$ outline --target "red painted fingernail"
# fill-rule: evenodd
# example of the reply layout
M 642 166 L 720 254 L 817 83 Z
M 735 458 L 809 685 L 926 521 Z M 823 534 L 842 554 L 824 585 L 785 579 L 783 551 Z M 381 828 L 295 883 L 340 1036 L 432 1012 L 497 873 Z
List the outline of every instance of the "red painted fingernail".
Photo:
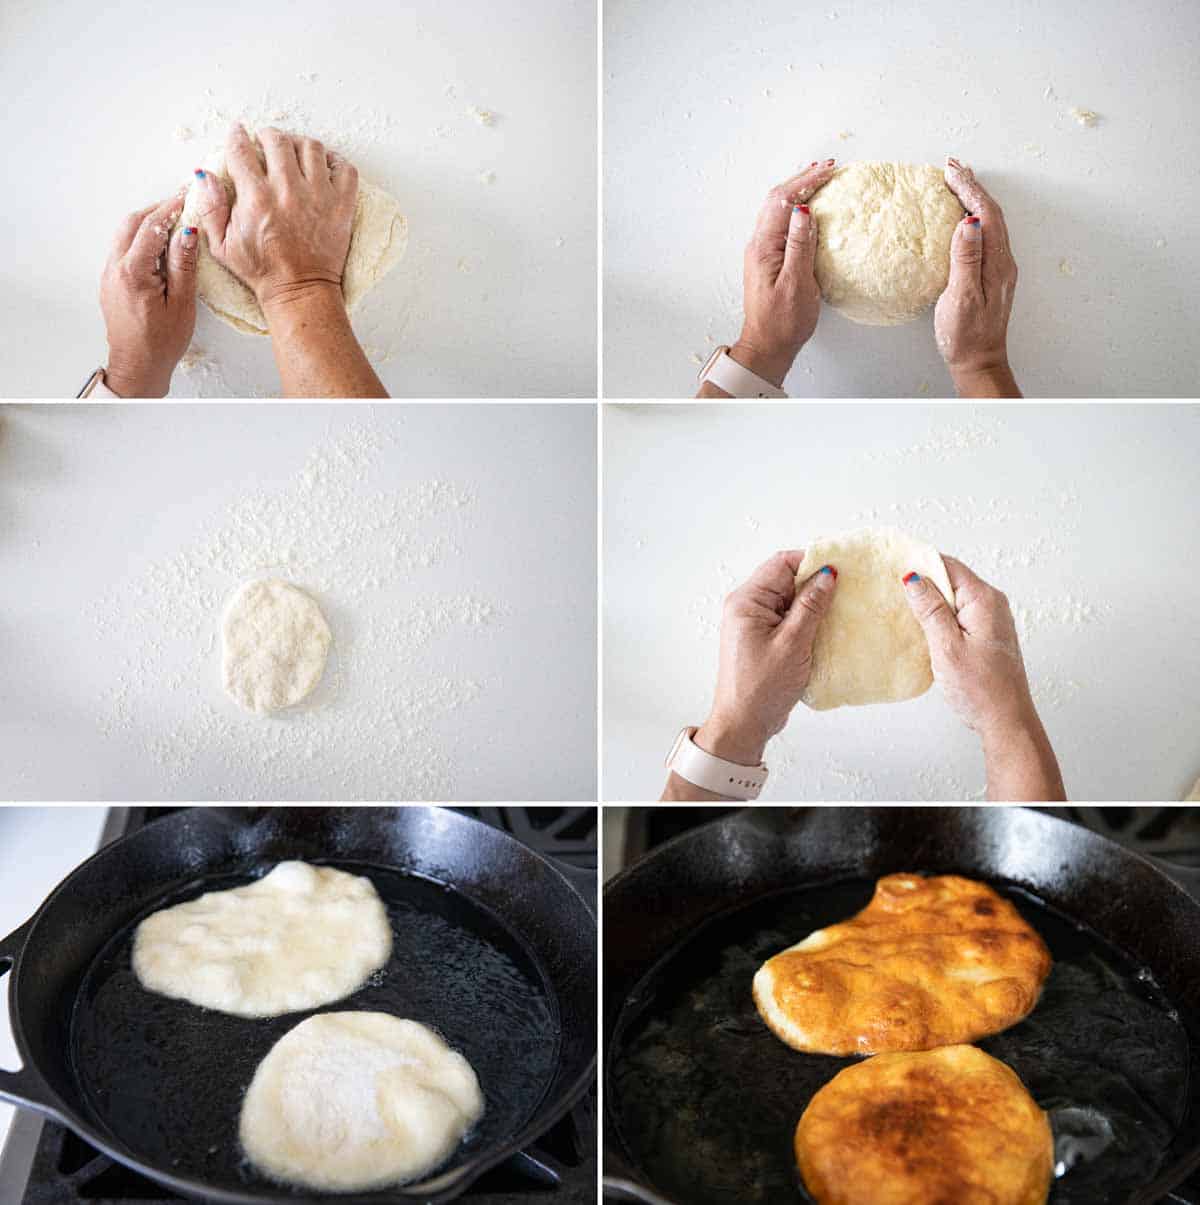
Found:
M 796 207 L 800 212 L 806 215 L 810 214 L 810 207 L 806 204 L 801 204 Z
M 198 228 L 191 226 L 185 226 L 183 232 L 184 236 L 191 236 L 196 234 Z
M 903 583 L 907 585 L 921 580 L 920 576 L 915 572 L 909 572 L 903 579 Z
M 837 161 L 832 158 L 826 161 L 826 166 L 832 166 Z
M 972 225 L 980 223 L 980 218 L 977 216 L 968 216 L 965 220 L 968 224 L 972 224 Z
M 817 166 L 819 162 L 820 161 L 813 161 L 810 163 L 810 167 Z

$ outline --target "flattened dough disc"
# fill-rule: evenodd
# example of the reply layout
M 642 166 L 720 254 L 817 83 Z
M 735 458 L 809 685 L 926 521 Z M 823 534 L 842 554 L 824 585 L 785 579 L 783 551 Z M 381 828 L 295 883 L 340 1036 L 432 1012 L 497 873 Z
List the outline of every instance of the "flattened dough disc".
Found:
M 829 610 L 821 622 L 814 647 L 813 670 L 802 700 L 813 710 L 910 699 L 925 692 L 934 681 L 925 636 L 910 610 L 902 579 L 911 570 L 933 583 L 954 608 L 954 594 L 938 550 L 893 528 L 875 528 L 811 541 L 796 576 L 797 589 L 827 563 L 838 570 L 837 587 Z

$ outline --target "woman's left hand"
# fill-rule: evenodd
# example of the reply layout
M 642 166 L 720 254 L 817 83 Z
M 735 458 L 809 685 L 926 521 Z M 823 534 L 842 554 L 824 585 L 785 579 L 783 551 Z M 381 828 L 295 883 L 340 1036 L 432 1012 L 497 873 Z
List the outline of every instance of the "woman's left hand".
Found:
M 180 193 L 126 217 L 119 228 L 101 280 L 100 301 L 107 332 L 109 355 L 104 384 L 122 398 L 163 397 L 168 392 L 174 368 L 190 344 L 195 322 L 196 275 L 198 234 L 175 225 L 183 208 L 184 194 Z

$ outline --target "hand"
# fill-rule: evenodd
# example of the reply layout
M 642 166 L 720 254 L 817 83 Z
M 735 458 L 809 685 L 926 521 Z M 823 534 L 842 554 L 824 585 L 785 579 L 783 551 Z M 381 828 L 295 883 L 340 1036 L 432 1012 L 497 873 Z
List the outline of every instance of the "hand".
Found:
M 693 739 L 704 751 L 748 767 L 760 763 L 768 739 L 782 730 L 807 685 L 812 669 L 812 653 L 817 629 L 830 604 L 836 585 L 836 569 L 826 566 L 796 590 L 795 577 L 804 554 L 798 551 L 780 552 L 756 569 L 749 579 L 726 598 L 722 619 L 718 676 L 712 712 Z
M 1010 726 L 1020 726 L 1035 712 L 1019 645 L 1015 622 L 1006 596 L 953 557 L 944 556 L 944 562 L 954 594 L 955 613 L 936 586 L 926 579 L 914 578 L 905 582 L 907 600 L 926 636 L 935 680 L 940 684 L 947 702 L 968 727 L 985 736 Z
M 729 353 L 733 360 L 780 387 L 801 347 L 812 336 L 817 324 L 821 300 L 813 269 L 817 243 L 817 225 L 805 202 L 833 176 L 835 160 L 813 163 L 806 170 L 771 190 L 760 212 L 754 235 L 746 248 L 744 260 L 744 321 L 742 331 Z
M 286 134 L 267 126 L 258 132 L 265 165 L 242 125 L 233 126 L 226 143 L 226 167 L 237 193 L 232 205 L 223 181 L 209 173 L 196 173 L 200 192 L 198 217 L 213 257 L 252 289 L 265 313 L 276 303 L 324 292 L 340 291 L 355 210 L 358 182 L 356 168 L 315 140 Z
M 1020 393 L 1009 367 L 1006 343 L 1008 324 L 1018 275 L 1003 214 L 998 204 L 977 181 L 972 170 L 949 157 L 944 180 L 968 213 L 955 229 L 951 245 L 951 261 L 948 285 L 936 304 L 934 319 L 935 340 L 961 397 L 1020 397 Z
M 109 352 L 104 378 L 109 389 L 123 398 L 164 397 L 168 391 L 173 370 L 190 343 L 194 327 L 198 235 L 194 228 L 174 227 L 184 205 L 182 192 L 128 216 L 119 228 L 101 278 L 100 303 L 106 327 Z

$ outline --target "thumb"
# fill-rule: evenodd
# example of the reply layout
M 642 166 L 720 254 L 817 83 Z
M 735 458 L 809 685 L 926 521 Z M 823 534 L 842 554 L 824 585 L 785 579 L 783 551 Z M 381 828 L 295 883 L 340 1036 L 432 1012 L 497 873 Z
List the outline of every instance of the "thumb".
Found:
M 948 288 L 975 291 L 981 290 L 981 273 L 983 253 L 982 231 L 979 216 L 967 215 L 957 225 L 952 237 Z
M 955 614 L 937 587 L 914 572 L 910 572 L 903 580 L 906 597 L 912 613 L 922 628 L 931 651 L 947 647 L 961 639 L 962 633 Z
M 195 299 L 199 240 L 198 228 L 181 221 L 176 227 L 170 239 L 167 261 L 167 295 L 169 300 L 177 303 L 191 303 Z
M 800 651 L 806 656 L 810 653 L 821 621 L 828 612 L 836 589 L 837 571 L 832 565 L 825 565 L 798 588 L 780 627 L 787 638 L 799 646 Z
M 228 192 L 222 179 L 208 171 L 197 169 L 184 212 L 186 220 L 202 229 L 211 251 L 219 258 L 223 255 L 225 237 L 230 217 L 231 207 Z

